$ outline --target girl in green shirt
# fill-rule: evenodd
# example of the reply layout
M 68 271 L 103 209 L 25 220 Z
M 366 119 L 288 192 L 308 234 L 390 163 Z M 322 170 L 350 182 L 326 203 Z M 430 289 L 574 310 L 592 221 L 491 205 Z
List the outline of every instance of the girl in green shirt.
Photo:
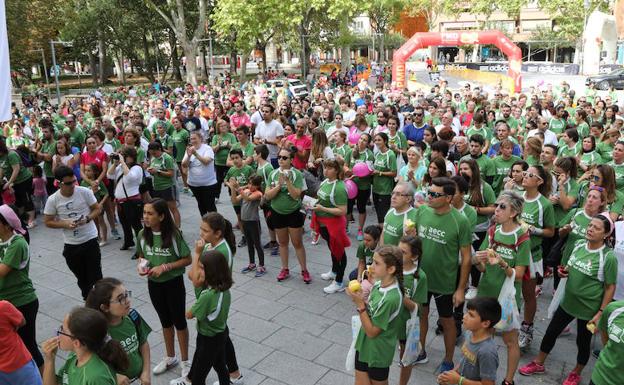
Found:
M 403 300 L 403 287 L 402 250 L 395 246 L 382 246 L 374 254 L 372 267 L 374 275 L 377 280 L 372 289 L 366 304 L 361 291 L 353 292 L 349 289 L 345 290 L 356 305 L 362 325 L 356 340 L 355 349 L 355 384 L 368 384 L 373 381 L 380 385 L 388 385 L 389 368 L 392 363 L 397 343 L 397 327 L 399 323 L 399 315 Z
M 373 191 L 373 201 L 379 225 L 383 224 L 384 218 L 390 207 L 391 194 L 394 187 L 394 179 L 397 173 L 397 165 L 395 153 L 388 147 L 389 139 L 387 133 L 377 133 L 374 138 L 374 143 L 377 147 L 378 151 L 375 155 L 374 164 L 372 191 Z
M 226 356 L 228 336 L 227 322 L 231 299 L 230 289 L 233 284 L 231 270 L 225 257 L 217 248 L 203 252 L 198 261 L 203 269 L 199 294 L 195 303 L 186 313 L 186 319 L 197 318 L 197 326 L 196 349 L 194 354 L 190 373 L 182 376 L 169 383 L 175 385 L 205 384 L 207 376 L 213 367 L 217 373 L 220 384 L 231 384 L 226 363 Z
M 99 311 L 106 316 L 108 323 L 108 331 L 112 339 L 119 342 L 128 356 L 129 364 L 127 369 L 117 374 L 117 383 L 123 383 L 137 378 L 142 384 L 151 382 L 150 361 L 150 348 L 147 338 L 152 330 L 136 310 L 131 308 L 130 296 L 131 292 L 126 289 L 122 282 L 114 278 L 105 278 L 98 281 L 91 290 L 86 300 L 86 307 Z
M 46 340 L 42 345 L 45 360 L 42 378 L 44 385 L 117 385 L 115 372 L 122 372 L 128 369 L 128 357 L 119 342 L 112 339 L 108 334 L 108 323 L 105 316 L 99 311 L 88 308 L 74 308 L 65 318 L 57 332 L 57 336 Z M 55 362 L 58 348 L 70 353 L 63 366 L 56 373 Z

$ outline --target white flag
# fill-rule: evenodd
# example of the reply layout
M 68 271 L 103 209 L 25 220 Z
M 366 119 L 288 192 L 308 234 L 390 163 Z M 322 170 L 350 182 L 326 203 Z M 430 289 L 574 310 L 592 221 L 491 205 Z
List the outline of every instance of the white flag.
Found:
M 11 107 L 12 97 L 11 99 L 12 89 L 9 53 L 8 39 L 6 21 L 5 0 L 0 0 L 0 122 L 7 121 L 12 119 Z

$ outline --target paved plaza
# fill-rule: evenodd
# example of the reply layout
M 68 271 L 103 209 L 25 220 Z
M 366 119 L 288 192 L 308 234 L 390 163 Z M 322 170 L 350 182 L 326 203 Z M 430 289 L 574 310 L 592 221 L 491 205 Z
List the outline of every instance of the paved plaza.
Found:
M 345 357 L 351 342 L 350 320 L 355 311 L 354 306 L 345 293 L 326 295 L 322 289 L 328 283 L 320 279 L 320 274 L 329 270 L 331 262 L 326 243 L 321 240 L 317 246 L 311 246 L 309 230 L 304 236 L 309 268 L 314 281 L 309 285 L 303 284 L 292 246 L 290 252 L 291 278 L 279 284 L 275 279 L 280 267 L 279 258 L 266 253 L 267 276 L 256 278 L 238 273 L 248 262 L 246 247 L 237 251 L 234 263 L 234 285 L 232 289 L 232 303 L 228 324 L 246 385 L 339 385 L 353 383 L 353 375 L 345 372 Z M 66 313 L 82 302 L 75 278 L 67 267 L 62 256 L 63 241 L 61 231 L 46 228 L 41 223 L 31 233 L 31 260 L 30 275 L 35 285 L 40 303 L 37 328 L 39 342 L 53 336 Z M 164 345 L 158 319 L 149 299 L 146 280 L 137 274 L 135 261 L 130 260 L 131 251 L 120 251 L 121 241 L 113 241 L 102 249 L 103 275 L 119 278 L 132 293 L 132 306 L 137 309 L 153 329 L 149 339 L 152 363 L 158 362 L 164 355 Z M 516 384 L 561 384 L 574 365 L 576 354 L 574 322 L 572 335 L 559 338 L 553 354 L 547 362 L 547 374 L 533 377 L 516 376 Z M 443 356 L 443 340 L 430 329 L 427 341 L 427 350 L 430 362 L 414 369 L 410 384 L 437 384 L 433 373 Z M 183 194 L 181 200 L 182 230 L 190 248 L 198 237 L 200 217 L 194 198 Z M 546 280 L 544 294 L 539 299 L 535 341 L 531 352 L 522 355 L 521 366 L 536 354 L 547 323 L 545 312 L 552 294 L 552 280 Z M 496 337 L 500 361 L 498 373 L 499 384 L 503 377 L 506 364 L 506 350 L 500 337 Z M 152 385 L 166 385 L 181 372 L 179 367 L 162 375 L 152 377 Z M 348 273 L 356 266 L 355 224 L 351 225 L 352 246 L 348 250 Z M 235 215 L 224 190 L 217 208 L 231 221 Z M 390 384 L 397 384 L 399 371 L 396 357 L 390 372 Z M 191 284 L 185 276 L 187 295 L 187 309 L 195 302 Z M 192 358 L 196 333 L 195 321 L 189 321 L 191 340 L 190 358 Z M 596 360 L 592 357 L 584 373 L 583 385 L 588 383 L 590 372 Z M 205 383 L 212 384 L 217 378 L 213 370 Z M 430 325 L 434 325 L 438 314 L 432 308 Z M 370 206 L 368 223 L 372 223 L 375 217 Z M 459 361 L 459 349 L 455 350 L 455 363 Z M 263 245 L 268 235 L 263 226 Z M 67 353 L 61 352 L 58 360 L 64 359 Z M 237 241 L 241 234 L 237 231 Z

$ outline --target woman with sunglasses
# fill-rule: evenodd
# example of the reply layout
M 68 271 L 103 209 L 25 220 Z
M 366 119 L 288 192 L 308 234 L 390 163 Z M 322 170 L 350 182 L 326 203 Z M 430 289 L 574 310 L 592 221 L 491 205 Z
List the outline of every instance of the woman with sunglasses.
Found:
M 136 310 L 131 308 L 131 292 L 126 289 L 122 282 L 115 278 L 104 278 L 95 284 L 87 297 L 85 307 L 100 311 L 106 318 L 108 322 L 108 332 L 112 339 L 119 342 L 128 356 L 129 365 L 126 370 L 117 374 L 117 383 L 122 384 L 137 379 L 143 384 L 151 383 L 150 362 L 150 347 L 147 339 L 152 330 L 150 327 Z
M 397 165 L 395 153 L 388 147 L 389 139 L 386 133 L 382 132 L 374 135 L 374 143 L 378 150 L 375 156 L 375 160 L 373 166 L 373 182 L 372 187 L 373 197 L 373 201 L 379 225 L 383 224 L 384 218 L 390 207 L 391 194 L 394 187 L 394 179 L 397 173 Z
M 306 284 L 311 283 L 311 277 L 306 265 L 306 255 L 302 238 L 305 216 L 301 211 L 301 197 L 307 188 L 302 173 L 292 166 L 292 161 L 297 148 L 290 149 L 283 148 L 278 151 L 278 159 L 279 167 L 271 173 L 266 183 L 265 199 L 269 202 L 271 209 L 267 219 L 269 228 L 275 231 L 279 245 L 279 250 L 282 267 L 277 277 L 280 282 L 290 277 L 288 261 L 289 257 L 288 246 L 290 240 L 294 248 L 301 267 L 301 275 Z
M 614 170 L 616 177 L 616 188 L 620 191 L 624 193 L 624 141 L 618 140 L 615 144 L 612 153 L 612 161 L 608 163 Z
M 582 370 L 589 361 L 592 335 L 605 309 L 613 299 L 618 268 L 616 258 L 613 252 L 606 244 L 606 239 L 613 233 L 614 225 L 608 213 L 601 213 L 592 218 L 587 228 L 585 239 L 577 242 L 566 264 L 558 269 L 558 274 L 563 278 L 568 278 L 565 287 L 565 293 L 544 335 L 538 356 L 531 362 L 519 369 L 520 374 L 527 376 L 535 374 L 545 373 L 545 361 L 555 345 L 557 338 L 568 324 L 575 319 L 577 320 L 577 335 L 576 342 L 578 350 L 576 364 L 565 380 L 564 384 L 576 385 L 580 383 Z
M 44 385 L 81 385 L 86 384 L 113 385 L 117 384 L 116 374 L 127 370 L 129 363 L 128 357 L 120 343 L 112 339 L 108 333 L 108 323 L 105 316 L 100 312 L 94 309 L 78 307 L 73 309 L 65 318 L 57 332 L 57 336 L 47 340 L 41 345 L 45 358 L 44 368 L 42 377 Z M 58 348 L 70 352 L 63 366 L 56 372 L 55 364 Z
M 543 167 L 536 165 L 528 168 L 523 174 L 522 186 L 525 190 L 523 197 L 525 201 L 521 218 L 528 227 L 531 243 L 531 262 L 528 270 L 523 277 L 522 292 L 525 304 L 524 309 L 524 319 L 520 330 L 519 343 L 520 348 L 526 348 L 532 343 L 534 328 L 533 324 L 537 308 L 536 295 L 537 279 L 543 277 L 542 254 L 542 239 L 553 237 L 555 229 L 555 221 L 553 205 L 548 198 L 552 186 L 551 175 L 545 171 Z
M 580 183 L 578 200 L 580 205 L 584 204 L 589 188 L 593 186 L 599 186 L 605 189 L 607 200 L 607 205 L 605 210 L 609 212 L 612 219 L 616 220 L 620 214 L 624 211 L 624 193 L 623 193 L 616 189 L 615 173 L 612 167 L 606 164 L 599 164 L 592 168 L 582 176 L 579 180 Z
M 477 293 L 477 297 L 498 297 L 505 281 L 509 277 L 515 272 L 516 302 L 520 305 L 522 278 L 530 262 L 530 238 L 526 229 L 521 226 L 520 217 L 523 211 L 523 199 L 520 194 L 510 191 L 503 191 L 497 199 L 493 218 L 495 223 L 488 231 L 488 235 L 480 246 L 480 251 L 476 252 L 477 268 L 482 274 Z M 507 369 L 502 385 L 514 385 L 513 379 L 517 369 L 520 357 L 520 351 L 518 343 L 518 330 L 514 329 L 502 333 L 503 340 L 507 348 Z M 493 257 L 489 251 L 494 251 Z

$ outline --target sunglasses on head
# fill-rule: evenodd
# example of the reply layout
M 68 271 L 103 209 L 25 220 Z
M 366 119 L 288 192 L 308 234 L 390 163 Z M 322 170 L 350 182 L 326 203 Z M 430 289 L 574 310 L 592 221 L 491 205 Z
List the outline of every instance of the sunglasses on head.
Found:
M 594 186 L 591 186 L 589 190 L 593 190 L 597 191 L 601 193 L 605 191 L 605 188 L 600 186 L 592 185 Z

